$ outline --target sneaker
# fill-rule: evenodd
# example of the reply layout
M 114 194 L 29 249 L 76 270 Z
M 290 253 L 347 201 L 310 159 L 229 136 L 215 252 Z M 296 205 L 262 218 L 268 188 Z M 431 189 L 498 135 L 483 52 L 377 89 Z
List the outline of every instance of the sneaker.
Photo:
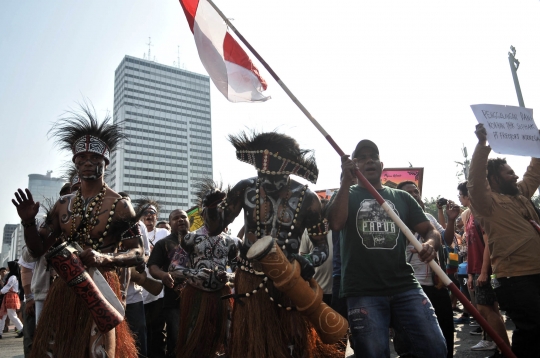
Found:
M 465 316 L 462 316 L 458 318 L 454 318 L 454 323 L 457 324 L 466 324 L 470 323 L 470 318 Z
M 464 311 L 458 307 L 454 307 L 452 308 L 453 312 L 463 313 L 462 312 Z
M 481 327 L 477 327 L 475 330 L 471 331 L 470 332 L 471 335 L 480 335 L 484 332 L 483 331 Z
M 19 330 L 21 331 L 17 331 L 16 339 L 17 338 L 22 338 L 24 334 L 23 330 Z
M 479 325 L 476 320 L 472 319 L 471 320 L 469 326 L 474 327 L 479 327 Z
M 480 342 L 472 347 L 471 346 L 471 350 L 475 351 L 494 350 L 498 347 L 496 345 L 494 342 L 483 340 L 480 341 Z

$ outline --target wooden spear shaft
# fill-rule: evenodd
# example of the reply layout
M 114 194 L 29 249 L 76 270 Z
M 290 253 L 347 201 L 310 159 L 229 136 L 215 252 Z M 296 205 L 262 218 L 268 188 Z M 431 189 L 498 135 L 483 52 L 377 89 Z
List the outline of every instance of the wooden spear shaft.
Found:
M 267 63 L 249 43 L 214 3 L 212 0 L 206 0 L 217 12 L 227 25 L 253 54 L 277 82 L 292 100 L 326 139 L 341 157 L 345 156 L 344 152 L 326 131 L 289 89 Z M 493 339 L 504 355 L 510 358 L 516 358 L 511 349 L 481 315 L 465 296 L 433 259 L 429 264 L 431 268 L 439 278 L 462 303 L 482 327 Z M 375 199 L 398 226 L 416 250 L 420 252 L 423 248 L 421 244 L 406 225 L 400 218 L 390 207 L 378 192 L 356 167 L 354 172 L 364 188 L 366 188 Z

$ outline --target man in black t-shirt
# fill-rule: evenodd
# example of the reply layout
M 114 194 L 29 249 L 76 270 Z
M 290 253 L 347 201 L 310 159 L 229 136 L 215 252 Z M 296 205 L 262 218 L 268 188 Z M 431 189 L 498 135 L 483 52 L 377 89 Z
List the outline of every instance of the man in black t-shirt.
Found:
M 181 237 L 185 236 L 188 232 L 190 225 L 188 217 L 186 212 L 177 208 L 169 214 L 169 223 L 171 227 L 171 234 L 163 239 L 157 242 L 152 251 L 147 264 L 151 275 L 156 279 L 162 280 L 164 287 L 164 293 L 162 314 L 166 322 L 167 328 L 167 352 L 166 357 L 174 357 L 178 333 L 180 308 L 179 303 L 179 293 L 178 284 L 175 289 L 175 283 L 168 271 L 172 257 L 179 245 Z

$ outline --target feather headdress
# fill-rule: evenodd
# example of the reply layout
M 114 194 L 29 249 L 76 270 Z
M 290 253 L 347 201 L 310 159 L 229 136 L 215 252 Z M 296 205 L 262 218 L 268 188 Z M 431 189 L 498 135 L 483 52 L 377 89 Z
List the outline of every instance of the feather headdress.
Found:
M 313 183 L 317 182 L 318 170 L 315 159 L 311 150 L 305 150 L 301 149 L 295 139 L 287 135 L 273 131 L 274 132 L 257 133 L 254 131 L 250 133 L 242 132 L 237 135 L 229 135 L 229 140 L 236 149 L 237 159 L 244 162 L 254 165 L 258 172 L 265 174 L 276 175 L 286 175 L 293 174 L 304 178 Z
M 72 151 L 73 155 L 72 160 L 74 161 L 75 157 L 80 154 L 89 152 L 98 154 L 103 156 L 109 165 L 111 152 L 115 150 L 119 142 L 126 137 L 118 123 L 115 124 L 111 123 L 112 118 L 108 113 L 101 123 L 99 123 L 94 109 L 85 104 L 80 106 L 80 111 L 76 111 L 70 110 L 66 112 L 66 116 L 58 120 L 49 131 L 49 135 L 56 138 L 55 143 L 62 149 L 67 149 Z

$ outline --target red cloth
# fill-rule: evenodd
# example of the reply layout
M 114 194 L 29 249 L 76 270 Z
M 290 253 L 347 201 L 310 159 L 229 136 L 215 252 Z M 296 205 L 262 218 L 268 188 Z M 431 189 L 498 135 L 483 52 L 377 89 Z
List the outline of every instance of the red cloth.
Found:
M 468 264 L 467 271 L 468 274 L 480 274 L 482 269 L 483 259 L 484 250 L 485 246 L 483 239 L 480 235 L 477 228 L 474 223 L 474 217 L 472 213 L 471 213 L 466 223 L 465 230 L 467 238 L 467 245 L 468 249 L 467 260 Z M 491 269 L 490 267 L 488 274 L 491 275 Z M 479 229 L 481 227 L 478 225 Z
M 3 317 L 6 313 L 7 315 L 7 309 L 13 309 L 18 310 L 21 306 L 19 297 L 17 293 L 12 291 L 8 291 L 5 295 L 0 308 L 0 317 Z

